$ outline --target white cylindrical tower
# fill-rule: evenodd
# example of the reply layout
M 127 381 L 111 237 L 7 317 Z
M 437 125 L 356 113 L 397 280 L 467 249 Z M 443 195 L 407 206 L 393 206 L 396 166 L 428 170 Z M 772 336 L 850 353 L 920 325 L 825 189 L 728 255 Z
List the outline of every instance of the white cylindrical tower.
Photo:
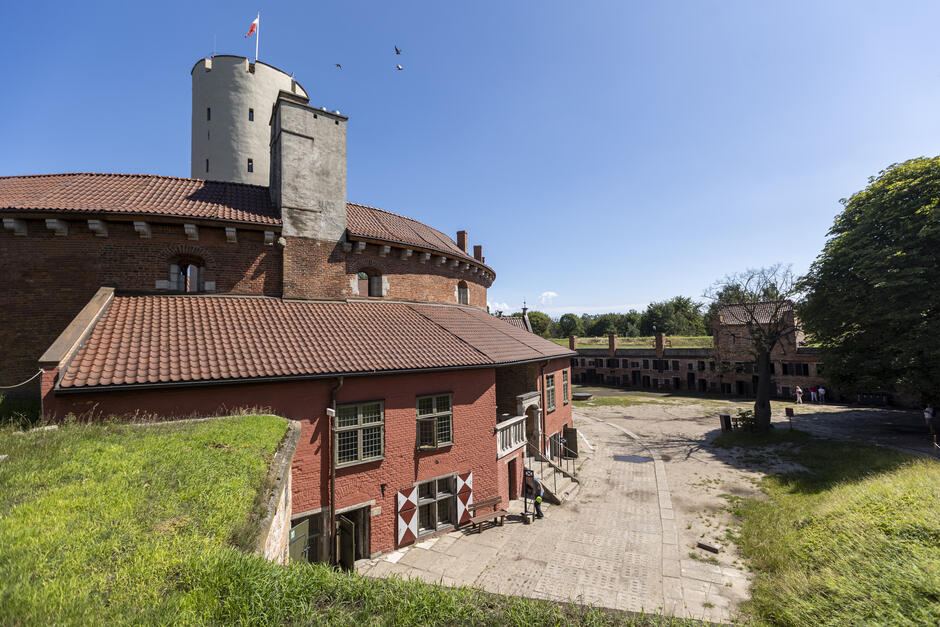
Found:
M 308 99 L 307 93 L 290 75 L 262 62 L 251 63 L 247 58 L 228 55 L 219 55 L 199 60 L 192 69 L 192 114 L 191 177 L 195 178 L 245 183 L 265 186 L 269 185 L 270 135 L 270 121 L 272 109 L 281 90 Z

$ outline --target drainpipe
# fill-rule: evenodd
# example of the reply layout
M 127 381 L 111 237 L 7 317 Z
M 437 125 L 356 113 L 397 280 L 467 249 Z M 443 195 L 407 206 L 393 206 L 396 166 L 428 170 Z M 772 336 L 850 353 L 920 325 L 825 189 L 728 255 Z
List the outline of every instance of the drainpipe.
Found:
M 547 407 L 546 400 L 547 398 L 544 371 L 549 362 L 546 360 L 540 367 L 540 391 L 541 409 L 540 413 L 541 417 L 540 432 L 540 439 L 539 444 L 540 448 L 539 453 L 544 456 L 544 449 L 546 426 L 546 421 Z
M 336 474 L 334 445 L 335 439 L 335 429 L 336 419 L 335 415 L 336 407 L 336 395 L 343 385 L 343 376 L 338 376 L 336 385 L 331 389 L 331 399 L 329 421 L 329 448 L 330 488 L 330 513 L 329 517 L 330 533 L 330 564 L 336 564 L 336 531 L 335 508 L 335 484 Z

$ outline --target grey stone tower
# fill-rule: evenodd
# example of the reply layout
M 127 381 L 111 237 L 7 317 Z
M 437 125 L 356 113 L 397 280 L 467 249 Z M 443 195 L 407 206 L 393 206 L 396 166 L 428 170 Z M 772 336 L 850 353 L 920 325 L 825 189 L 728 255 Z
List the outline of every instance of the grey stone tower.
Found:
M 289 74 L 262 62 L 251 63 L 247 58 L 228 55 L 219 55 L 199 60 L 192 69 L 191 177 L 204 179 L 267 185 L 269 178 L 269 142 L 271 137 L 269 124 L 273 107 L 281 91 L 307 98 L 307 93 Z

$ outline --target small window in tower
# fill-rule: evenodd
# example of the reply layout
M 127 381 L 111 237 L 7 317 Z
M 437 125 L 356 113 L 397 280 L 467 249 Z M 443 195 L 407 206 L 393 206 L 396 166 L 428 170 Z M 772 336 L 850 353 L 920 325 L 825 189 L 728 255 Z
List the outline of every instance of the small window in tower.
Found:
M 249 108 L 248 115 L 248 120 L 250 121 L 254 121 L 254 112 L 253 108 Z
M 253 159 L 249 158 L 248 157 L 247 164 L 247 171 L 250 173 L 254 172 L 253 171 Z
M 457 292 L 458 298 L 458 303 L 460 304 L 469 305 L 469 291 L 467 283 L 463 281 L 458 283 L 458 288 Z
M 211 121 L 211 107 L 207 107 L 207 121 Z
M 207 129 L 207 141 L 211 139 L 211 134 L 210 130 Z
M 205 164 L 205 170 L 207 174 L 209 171 L 209 160 L 207 157 Z

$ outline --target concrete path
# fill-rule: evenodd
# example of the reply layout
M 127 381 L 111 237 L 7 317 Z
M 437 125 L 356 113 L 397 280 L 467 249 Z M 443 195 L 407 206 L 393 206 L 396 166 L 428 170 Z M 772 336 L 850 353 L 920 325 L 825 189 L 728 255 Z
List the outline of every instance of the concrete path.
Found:
M 678 524 L 667 480 L 665 463 L 656 451 L 648 448 L 620 424 L 575 416 L 576 424 L 595 450 L 580 447 L 588 456 L 580 469 L 581 489 L 575 499 L 560 506 L 545 506 L 545 518 L 524 526 L 517 515 L 500 527 L 488 527 L 481 533 L 457 531 L 360 564 L 358 572 L 371 576 L 404 576 L 451 585 L 478 586 L 490 592 L 588 604 L 618 609 L 653 612 L 727 622 L 734 604 L 748 584 L 742 572 L 683 558 L 677 531 Z M 643 456 L 650 461 L 618 461 L 613 456 Z M 513 502 L 510 512 L 521 512 L 521 502 Z

